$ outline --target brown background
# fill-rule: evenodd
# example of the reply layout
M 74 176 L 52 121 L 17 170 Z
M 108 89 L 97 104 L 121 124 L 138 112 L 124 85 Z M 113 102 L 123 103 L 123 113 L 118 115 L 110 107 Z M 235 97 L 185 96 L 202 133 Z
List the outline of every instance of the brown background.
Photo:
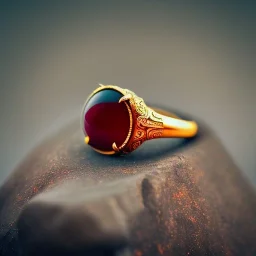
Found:
M 255 114 L 256 108 L 255 97 L 256 93 L 255 76 L 255 5 L 246 2 L 226 4 L 216 2 L 212 4 L 180 4 L 164 0 L 149 0 L 145 1 L 84 1 L 80 3 L 73 1 L 69 4 L 64 1 L 58 4 L 48 3 L 44 1 L 40 4 L 30 3 L 1 2 L 0 11 L 1 46 L 0 51 L 0 118 L 1 122 L 0 145 L 0 180 L 4 179 L 31 149 L 47 136 L 79 116 L 82 105 L 88 94 L 97 87 L 97 83 L 114 84 L 133 90 L 147 101 L 163 104 L 184 111 L 204 120 L 216 132 L 235 161 L 249 179 L 256 185 L 256 127 Z

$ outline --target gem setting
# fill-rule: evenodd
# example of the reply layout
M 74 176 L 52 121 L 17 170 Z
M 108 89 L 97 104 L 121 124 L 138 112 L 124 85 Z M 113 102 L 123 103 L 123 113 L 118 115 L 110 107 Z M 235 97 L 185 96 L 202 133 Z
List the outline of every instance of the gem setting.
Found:
M 107 152 L 111 152 L 115 153 L 114 148 L 117 149 L 121 147 L 127 140 L 131 132 L 132 121 L 131 112 L 127 103 L 125 102 L 119 102 L 124 95 L 119 91 L 112 88 L 104 88 L 94 93 L 87 101 L 83 109 L 82 118 L 83 131 L 89 138 L 87 142 L 91 146 L 95 149 L 100 151 Z

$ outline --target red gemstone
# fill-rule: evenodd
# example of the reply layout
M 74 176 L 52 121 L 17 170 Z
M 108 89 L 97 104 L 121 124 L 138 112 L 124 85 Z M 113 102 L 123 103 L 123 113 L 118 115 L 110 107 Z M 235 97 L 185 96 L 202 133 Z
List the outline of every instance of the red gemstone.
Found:
M 106 151 L 112 151 L 112 144 L 115 142 L 118 148 L 122 145 L 126 139 L 128 135 L 130 124 L 130 118 L 129 113 L 127 107 L 124 102 L 118 103 L 120 99 L 123 95 L 117 91 L 112 89 L 104 89 L 95 94 L 88 102 L 85 107 L 83 114 L 84 120 L 84 130 L 88 137 L 89 135 L 89 145 L 99 150 Z

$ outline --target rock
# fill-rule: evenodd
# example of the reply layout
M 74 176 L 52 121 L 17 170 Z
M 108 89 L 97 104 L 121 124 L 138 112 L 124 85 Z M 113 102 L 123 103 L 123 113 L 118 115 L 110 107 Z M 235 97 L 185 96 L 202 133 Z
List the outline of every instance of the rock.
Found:
M 137 150 L 126 156 L 106 156 L 98 154 L 83 142 L 83 136 L 78 121 L 34 150 L 9 178 L 0 190 L 0 242 L 0 254 L 7 255 L 12 251 L 14 256 L 20 253 L 27 255 L 131 255 L 139 256 L 169 255 L 256 255 L 255 239 L 256 235 L 256 196 L 254 191 L 230 158 L 218 140 L 204 124 L 200 122 L 200 134 L 194 139 L 187 140 L 179 139 L 168 139 L 154 140 L 145 143 Z

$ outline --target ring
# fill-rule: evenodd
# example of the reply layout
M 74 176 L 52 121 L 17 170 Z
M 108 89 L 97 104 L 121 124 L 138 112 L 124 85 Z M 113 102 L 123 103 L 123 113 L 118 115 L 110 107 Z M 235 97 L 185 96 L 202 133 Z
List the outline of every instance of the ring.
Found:
M 183 120 L 171 113 L 167 113 L 157 109 L 149 107 L 145 104 L 144 100 L 128 89 L 124 89 L 114 85 L 104 85 L 100 84 L 100 87 L 93 91 L 84 104 L 82 111 L 81 125 L 85 136 L 85 143 L 89 145 L 96 151 L 100 153 L 109 155 L 116 154 L 126 154 L 131 152 L 138 148 L 145 141 L 158 138 L 187 138 L 195 136 L 198 130 L 197 122 Z

